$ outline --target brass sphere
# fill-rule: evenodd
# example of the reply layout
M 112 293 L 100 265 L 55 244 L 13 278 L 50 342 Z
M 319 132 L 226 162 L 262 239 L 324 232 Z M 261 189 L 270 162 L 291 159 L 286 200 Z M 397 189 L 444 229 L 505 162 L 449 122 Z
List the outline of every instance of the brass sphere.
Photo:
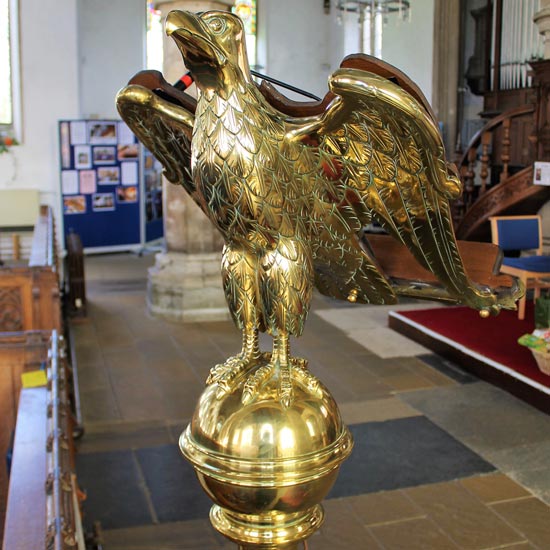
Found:
M 241 544 L 269 548 L 296 542 L 309 536 L 322 524 L 323 514 L 320 503 L 327 494 L 335 481 L 341 462 L 350 454 L 353 444 L 350 433 L 343 423 L 336 402 L 323 385 L 317 395 L 311 394 L 293 378 L 294 398 L 289 407 L 283 406 L 277 398 L 278 380 L 276 376 L 267 383 L 256 400 L 245 405 L 240 401 L 245 380 L 244 376 L 238 387 L 231 393 L 218 398 L 218 384 L 209 385 L 202 394 L 190 424 L 180 437 L 180 447 L 183 454 L 193 465 L 202 486 L 215 503 L 211 511 L 211 520 L 215 528 L 230 539 Z

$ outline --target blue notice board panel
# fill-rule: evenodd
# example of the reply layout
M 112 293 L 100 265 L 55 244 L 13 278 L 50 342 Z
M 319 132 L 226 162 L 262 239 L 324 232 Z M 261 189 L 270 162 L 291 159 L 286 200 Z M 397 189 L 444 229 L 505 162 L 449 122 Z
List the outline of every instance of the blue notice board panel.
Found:
M 107 251 L 111 248 L 121 249 L 125 247 L 132 248 L 142 243 L 141 227 L 140 148 L 136 138 L 123 121 L 116 120 L 72 120 L 59 122 L 62 203 L 65 235 L 72 231 L 79 235 L 85 249 L 95 249 Z
M 162 174 L 163 170 L 161 165 L 145 147 L 143 147 L 143 160 L 145 207 L 145 240 L 148 242 L 156 240 L 163 237 L 163 220 L 162 179 Z

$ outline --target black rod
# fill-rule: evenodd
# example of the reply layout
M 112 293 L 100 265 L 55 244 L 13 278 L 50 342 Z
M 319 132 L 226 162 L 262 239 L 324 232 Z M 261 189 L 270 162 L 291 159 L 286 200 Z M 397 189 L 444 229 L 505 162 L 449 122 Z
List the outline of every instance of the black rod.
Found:
M 320 98 L 313 94 L 281 81 L 253 70 L 250 70 L 251 74 L 256 77 L 260 78 L 304 96 L 318 101 L 322 100 Z M 192 75 L 188 71 L 172 86 L 176 87 L 178 90 L 183 91 L 190 86 L 193 81 Z
M 251 74 L 256 77 L 261 78 L 274 84 L 282 87 L 317 101 L 321 101 L 321 99 L 315 95 L 309 92 L 300 89 L 289 84 L 283 82 L 272 77 L 265 75 L 253 70 L 250 70 Z

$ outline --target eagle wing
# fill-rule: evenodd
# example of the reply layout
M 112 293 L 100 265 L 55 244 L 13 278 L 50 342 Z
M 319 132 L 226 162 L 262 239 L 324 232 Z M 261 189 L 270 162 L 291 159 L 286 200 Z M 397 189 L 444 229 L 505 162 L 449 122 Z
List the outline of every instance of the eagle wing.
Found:
M 191 143 L 194 121 L 194 113 L 180 104 L 168 101 L 143 85 L 130 83 L 117 94 L 116 102 L 118 110 L 122 118 L 145 146 L 163 164 L 165 177 L 172 183 L 182 185 L 198 205 L 204 210 L 196 190 L 191 173 Z M 143 83 L 148 81 L 143 77 Z
M 419 294 L 409 286 L 385 278 L 370 250 L 360 248 L 356 235 L 359 229 L 374 220 L 412 252 L 418 262 L 436 276 L 446 290 L 446 294 L 434 289 L 432 296 L 462 302 L 475 308 L 495 311 L 503 307 L 512 309 L 519 294 L 518 288 L 501 291 L 478 285 L 469 279 L 466 274 L 453 231 L 449 201 L 461 195 L 462 187 L 456 169 L 445 161 L 444 148 L 439 131 L 434 121 L 421 104 L 401 87 L 375 74 L 361 70 L 347 68 L 336 71 L 329 80 L 329 88 L 337 97 L 322 115 L 290 130 L 289 137 L 317 145 L 321 169 L 316 188 L 312 217 L 319 240 L 315 245 L 317 284 L 322 292 L 354 301 L 381 303 L 395 300 L 395 294 Z M 381 292 L 373 292 L 373 282 Z

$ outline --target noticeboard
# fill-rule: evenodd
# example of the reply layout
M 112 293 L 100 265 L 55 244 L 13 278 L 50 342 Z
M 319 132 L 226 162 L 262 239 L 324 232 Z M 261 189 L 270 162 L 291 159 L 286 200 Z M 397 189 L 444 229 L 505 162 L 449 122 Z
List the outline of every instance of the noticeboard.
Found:
M 148 242 L 163 237 L 161 168 L 150 153 L 146 152 L 126 124 L 119 120 L 67 120 L 59 122 L 62 209 L 65 235 L 71 232 L 77 233 L 81 239 L 86 252 L 95 252 L 143 248 Z M 150 187 L 145 191 L 144 172 Z

